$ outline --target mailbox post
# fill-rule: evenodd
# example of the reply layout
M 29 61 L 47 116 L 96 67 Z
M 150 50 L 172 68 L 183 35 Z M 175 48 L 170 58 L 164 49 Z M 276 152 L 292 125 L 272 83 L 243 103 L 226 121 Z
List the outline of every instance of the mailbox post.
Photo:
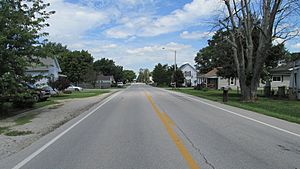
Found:
M 223 91 L 223 102 L 227 102 L 228 100 L 228 89 L 230 88 L 226 87 L 222 87 Z

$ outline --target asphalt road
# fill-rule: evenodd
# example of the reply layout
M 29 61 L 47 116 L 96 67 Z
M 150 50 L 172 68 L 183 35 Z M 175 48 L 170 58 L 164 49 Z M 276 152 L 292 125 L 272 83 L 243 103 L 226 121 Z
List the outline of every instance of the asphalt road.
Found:
M 186 95 L 155 88 L 140 84 L 136 84 L 111 97 L 99 105 L 94 111 L 88 112 L 75 119 L 21 152 L 4 161 L 0 161 L 0 168 L 6 168 L 43 169 L 193 169 L 197 168 L 234 169 L 300 169 L 300 125 L 295 124 L 258 114 Z

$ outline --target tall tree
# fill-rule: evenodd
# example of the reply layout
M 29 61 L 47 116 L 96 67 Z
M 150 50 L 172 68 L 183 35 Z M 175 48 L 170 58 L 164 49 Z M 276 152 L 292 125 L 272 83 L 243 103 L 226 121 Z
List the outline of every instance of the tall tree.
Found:
M 158 86 L 168 86 L 171 82 L 171 80 L 172 74 L 169 74 L 168 70 L 168 66 L 167 64 L 163 65 L 160 63 L 158 63 L 155 67 L 153 71 L 152 72 L 153 81 L 156 82 Z
M 223 77 L 226 78 L 232 78 L 237 76 L 236 70 L 234 66 L 233 53 L 231 49 L 231 45 L 226 41 L 226 39 L 229 35 L 230 34 L 226 31 L 218 30 L 208 42 L 208 46 L 200 50 L 195 58 L 196 66 L 200 73 L 204 74 L 211 70 L 215 68 L 219 68 L 218 74 Z
M 17 94 L 18 89 L 22 87 L 18 84 L 21 82 L 31 81 L 32 79 L 24 74 L 26 67 L 33 63 L 37 63 L 40 56 L 40 45 L 44 42 L 40 39 L 44 39 L 47 33 L 43 32 L 42 29 L 48 26 L 46 21 L 53 12 L 46 12 L 46 8 L 51 5 L 40 0 L 33 1 L 29 0 L 20 1 L 14 0 L 1 0 L 0 3 L 0 69 L 0 96 L 12 95 Z
M 79 51 L 67 52 L 63 53 L 61 57 L 59 57 L 59 61 L 63 74 L 67 75 L 68 79 L 73 83 L 77 83 L 77 84 L 84 81 L 84 76 L 90 69 L 90 68 L 93 64 L 93 58 L 89 52 L 88 54 L 88 51 L 81 50 L 83 51 Z
M 223 0 L 227 9 L 227 16 L 224 20 L 220 20 L 221 26 L 227 30 L 231 34 L 226 40 L 231 44 L 232 48 L 233 56 L 240 84 L 242 97 L 241 98 L 242 101 L 251 102 L 255 101 L 257 97 L 257 89 L 263 68 L 269 52 L 272 46 L 272 41 L 276 38 L 281 38 L 287 40 L 291 37 L 299 33 L 298 30 L 296 33 L 290 29 L 293 26 L 284 26 L 284 23 L 295 9 L 297 11 L 296 5 L 299 5 L 299 1 L 291 0 L 265 0 L 261 1 L 247 0 Z M 255 36 L 257 31 L 257 36 Z
M 182 83 L 183 85 L 185 79 L 183 73 L 181 69 L 178 69 L 178 67 L 176 67 L 176 71 L 174 71 L 174 65 L 170 66 L 168 66 L 167 74 L 170 78 L 171 76 L 171 78 L 168 84 L 170 84 L 172 82 L 176 83 L 177 88 L 178 87 L 182 86 Z

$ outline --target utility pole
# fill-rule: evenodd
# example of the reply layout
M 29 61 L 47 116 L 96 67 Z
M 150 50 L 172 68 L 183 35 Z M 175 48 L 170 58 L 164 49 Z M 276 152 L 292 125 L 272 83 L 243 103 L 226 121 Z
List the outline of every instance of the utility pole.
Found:
M 176 90 L 176 80 L 175 79 L 177 67 L 176 62 L 176 53 L 177 53 L 175 49 L 174 54 L 175 52 L 174 59 L 175 62 L 174 67 L 174 86 Z
M 178 51 L 174 50 L 174 55 L 175 53 L 174 58 L 174 73 L 173 78 L 174 84 L 174 88 L 176 88 L 176 86 L 175 75 L 177 70 L 176 66 L 177 66 L 176 62 L 176 58 L 177 52 Z M 167 49 L 163 47 L 162 49 L 164 50 Z

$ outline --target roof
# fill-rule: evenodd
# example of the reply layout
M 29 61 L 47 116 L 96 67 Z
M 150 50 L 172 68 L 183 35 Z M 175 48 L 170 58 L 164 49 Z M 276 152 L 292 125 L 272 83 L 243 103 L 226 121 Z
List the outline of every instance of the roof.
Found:
M 217 69 L 219 68 L 215 68 L 205 74 L 203 75 L 200 76 L 202 77 L 209 78 L 219 76 L 217 74 L 219 70 Z
M 99 75 L 97 76 L 97 80 L 114 80 L 114 77 L 113 76 L 109 76 Z
M 35 71 L 33 72 L 40 71 L 48 71 L 50 67 L 56 67 L 58 70 L 58 72 L 61 72 L 61 70 L 60 66 L 56 57 L 52 58 L 51 57 L 47 57 L 45 58 L 39 58 L 39 60 L 41 63 L 33 65 L 30 67 L 28 67 L 26 71 L 32 72 Z
M 270 70 L 270 73 L 273 74 L 288 75 L 290 75 L 291 71 L 291 67 L 292 69 L 294 65 L 294 62 L 289 62 L 285 64 L 284 64 Z
M 185 63 L 178 68 L 181 69 L 182 69 L 187 66 L 191 67 L 195 72 L 196 70 L 196 69 L 188 63 Z

